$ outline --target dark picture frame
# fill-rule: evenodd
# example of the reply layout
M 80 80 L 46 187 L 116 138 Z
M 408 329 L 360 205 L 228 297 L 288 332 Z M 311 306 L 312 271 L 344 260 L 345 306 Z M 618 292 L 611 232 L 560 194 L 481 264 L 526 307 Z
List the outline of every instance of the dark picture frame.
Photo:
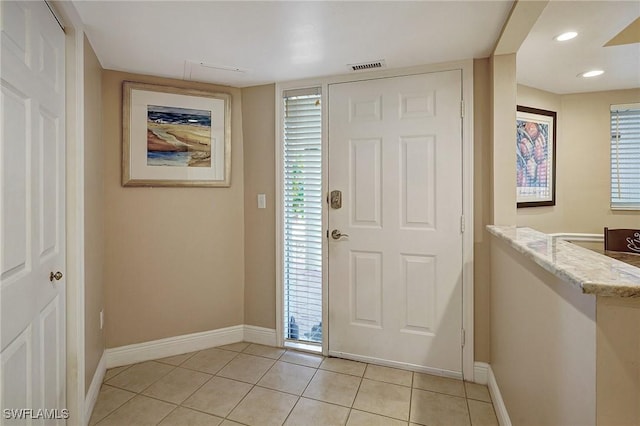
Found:
M 548 206 L 554 206 L 556 202 L 556 158 L 557 112 L 517 105 L 516 124 L 516 187 L 517 195 L 516 199 L 518 208 Z

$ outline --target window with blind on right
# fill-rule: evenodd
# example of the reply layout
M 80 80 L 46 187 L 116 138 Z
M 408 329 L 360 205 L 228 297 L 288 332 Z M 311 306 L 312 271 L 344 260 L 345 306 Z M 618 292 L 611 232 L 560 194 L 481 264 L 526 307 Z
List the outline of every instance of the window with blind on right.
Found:
M 319 86 L 314 88 L 285 90 L 283 94 L 283 174 L 282 178 L 283 192 L 283 249 L 284 311 L 285 340 L 299 343 L 320 345 L 323 339 L 322 314 L 322 267 L 323 263 L 322 248 L 323 237 L 322 212 L 323 205 L 322 172 L 322 123 L 321 92 Z
M 640 210 L 640 103 L 619 105 L 611 105 L 611 146 L 610 154 L 611 170 L 611 208 L 615 210 Z

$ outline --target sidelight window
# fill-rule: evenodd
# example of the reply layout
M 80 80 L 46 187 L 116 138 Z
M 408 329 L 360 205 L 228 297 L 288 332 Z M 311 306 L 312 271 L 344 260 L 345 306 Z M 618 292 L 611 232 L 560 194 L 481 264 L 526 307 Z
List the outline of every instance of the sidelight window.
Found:
M 283 197 L 283 268 L 284 290 L 284 322 L 285 340 L 306 343 L 321 343 L 323 334 L 322 313 L 322 180 L 321 96 L 320 88 L 285 90 L 283 98 Z

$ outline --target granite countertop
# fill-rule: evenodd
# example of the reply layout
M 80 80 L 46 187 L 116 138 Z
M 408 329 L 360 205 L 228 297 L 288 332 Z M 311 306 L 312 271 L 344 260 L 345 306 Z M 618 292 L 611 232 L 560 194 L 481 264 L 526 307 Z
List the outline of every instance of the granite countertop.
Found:
M 630 297 L 640 297 L 640 268 L 630 265 L 563 240 L 532 229 L 524 227 L 487 225 L 487 229 L 490 233 L 506 242 L 517 251 L 532 260 L 546 270 L 564 280 L 581 289 L 583 293 L 601 296 Z

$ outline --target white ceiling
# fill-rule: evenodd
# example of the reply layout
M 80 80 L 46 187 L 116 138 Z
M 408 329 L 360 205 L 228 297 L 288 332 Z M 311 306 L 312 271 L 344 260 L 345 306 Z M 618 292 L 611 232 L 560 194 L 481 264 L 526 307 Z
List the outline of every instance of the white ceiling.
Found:
M 86 26 L 87 35 L 104 68 L 181 79 L 189 79 L 241 87 L 274 82 L 349 73 L 348 64 L 384 59 L 388 68 L 395 68 L 489 56 L 512 6 L 512 1 L 307 1 L 76 1 L 75 5 Z M 517 78 L 519 83 L 557 93 L 572 93 L 640 87 L 640 43 L 607 47 L 602 47 L 640 15 L 640 1 L 565 1 L 551 0 L 517 53 Z M 554 41 L 552 37 L 569 30 L 578 31 L 578 38 L 562 43 Z M 606 70 L 604 75 L 590 79 L 578 78 L 577 74 L 595 68 Z
M 544 10 L 517 53 L 517 79 L 519 83 L 559 94 L 633 88 L 640 88 L 640 43 L 617 46 L 602 47 L 640 16 L 640 0 L 628 1 L 551 1 Z M 564 42 L 558 42 L 552 39 L 565 31 L 575 31 L 579 33 L 575 39 Z M 592 69 L 601 69 L 606 72 L 598 77 L 586 79 L 576 75 Z
M 385 59 L 388 69 L 489 56 L 512 6 L 512 1 L 390 1 L 326 2 L 290 1 L 247 2 L 243 1 L 76 1 L 75 5 L 86 27 L 87 35 L 103 67 L 109 69 L 181 79 L 190 73 L 191 79 L 243 87 L 273 82 L 348 73 L 347 64 Z M 239 68 L 245 72 L 185 66 L 185 61 L 200 62 L 219 67 Z

